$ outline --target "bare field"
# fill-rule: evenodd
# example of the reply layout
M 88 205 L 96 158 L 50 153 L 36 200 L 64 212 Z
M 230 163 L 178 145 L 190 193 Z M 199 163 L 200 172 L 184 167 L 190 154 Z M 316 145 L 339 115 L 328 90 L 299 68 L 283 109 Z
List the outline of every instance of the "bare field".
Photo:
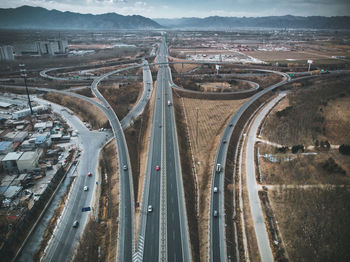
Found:
M 261 156 L 260 159 L 260 170 L 262 177 L 263 184 L 280 185 L 317 185 L 322 184 L 345 185 L 350 185 L 350 163 L 348 157 L 342 155 L 336 150 L 323 151 L 317 150 L 315 155 L 292 154 L 290 151 L 287 153 L 275 153 L 275 149 L 270 146 L 260 145 L 260 154 L 268 153 L 272 153 L 275 158 L 282 159 L 280 162 L 274 163 Z M 329 172 L 321 166 L 330 158 L 333 158 L 338 165 L 344 170 L 345 170 L 347 175 L 344 175 L 338 172 Z M 290 157 L 295 159 L 288 161 L 283 159 Z
M 187 72 L 199 66 L 195 64 L 172 64 L 173 67 L 177 73 L 182 73 Z M 174 62 L 190 62 L 187 60 L 180 59 L 172 57 L 171 57 L 170 56 L 169 61 Z
M 310 59 L 314 60 L 319 59 L 323 59 L 324 57 L 325 56 L 319 54 L 313 53 L 311 54 L 303 52 L 295 51 L 243 51 L 244 54 L 251 56 L 260 60 L 267 61 L 277 61 L 284 60 L 289 61 L 286 59 L 302 60 L 306 60 Z
M 268 192 L 270 202 L 279 226 L 287 251 L 289 257 L 294 261 L 350 261 L 349 243 L 350 235 L 350 228 L 349 224 L 350 218 L 350 193 L 348 188 L 325 188 L 301 189 L 287 189 L 272 191 Z
M 328 102 L 328 103 L 324 110 L 325 114 L 325 127 L 327 135 L 327 138 L 331 141 L 336 144 L 350 143 L 350 134 L 349 130 L 350 124 L 350 97 L 342 97 L 335 100 Z
M 196 169 L 198 177 L 199 209 L 199 215 L 200 219 L 199 228 L 199 235 L 200 245 L 201 261 L 206 261 L 208 248 L 208 234 L 209 210 L 212 164 L 221 133 L 230 116 L 232 116 L 246 100 L 236 100 L 232 101 L 226 100 L 204 100 L 184 98 L 184 106 L 188 121 L 190 137 L 192 147 L 192 151 L 196 165 Z M 197 141 L 197 118 L 198 120 L 198 144 Z M 198 119 L 196 107 L 198 109 Z

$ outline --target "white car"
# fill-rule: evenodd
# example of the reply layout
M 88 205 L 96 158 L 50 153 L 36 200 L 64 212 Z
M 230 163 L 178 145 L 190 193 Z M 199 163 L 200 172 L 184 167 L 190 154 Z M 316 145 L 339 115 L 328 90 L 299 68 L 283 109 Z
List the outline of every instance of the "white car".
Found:
M 153 209 L 152 205 L 149 205 L 148 208 L 148 213 L 152 212 L 153 210 Z
M 88 186 L 84 186 L 84 191 L 88 191 Z
M 216 187 L 214 187 L 213 192 L 216 193 L 218 192 L 218 188 Z

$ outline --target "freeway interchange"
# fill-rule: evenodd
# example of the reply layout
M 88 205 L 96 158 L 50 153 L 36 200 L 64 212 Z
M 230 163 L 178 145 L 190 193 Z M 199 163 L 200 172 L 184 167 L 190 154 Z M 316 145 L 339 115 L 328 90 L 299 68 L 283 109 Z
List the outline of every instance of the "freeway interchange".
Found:
M 180 89 L 173 84 L 168 59 L 168 49 L 164 36 L 157 55 L 157 63 L 148 64 L 145 59 L 141 65 L 131 66 L 113 71 L 96 78 L 91 85 L 92 92 L 99 101 L 65 91 L 55 91 L 51 89 L 33 88 L 45 92 L 55 92 L 73 96 L 93 104 L 101 109 L 109 120 L 117 145 L 119 166 L 124 168 L 120 168 L 120 192 L 119 223 L 117 257 L 118 261 L 192 261 L 191 248 L 187 218 L 178 141 L 173 103 L 173 89 Z M 277 73 L 284 78 L 281 82 L 266 88 L 258 93 L 259 86 L 252 82 L 253 88 L 245 92 L 253 95 L 232 117 L 224 130 L 217 148 L 212 174 L 212 184 L 209 220 L 209 261 L 227 261 L 228 257 L 225 227 L 225 218 L 224 195 L 224 182 L 228 148 L 233 133 L 238 128 L 237 124 L 257 100 L 279 87 L 292 81 L 287 74 L 274 71 L 257 69 L 257 71 Z M 138 232 L 135 232 L 135 202 L 134 197 L 131 165 L 128 149 L 123 130 L 132 125 L 134 119 L 141 115 L 151 96 L 153 89 L 153 79 L 148 65 L 158 65 L 157 82 L 150 137 Z M 114 74 L 137 67 L 143 67 L 143 79 L 144 85 L 143 92 L 138 102 L 125 118 L 121 122 L 106 100 L 99 91 L 98 86 L 101 81 Z M 83 226 L 79 228 L 79 232 L 73 230 L 71 224 L 78 216 L 79 208 L 86 199 L 80 200 L 77 191 L 73 191 L 75 201 L 70 203 L 70 211 L 66 213 L 66 223 L 54 232 L 56 240 L 50 242 L 44 257 L 44 261 L 66 261 L 75 247 L 71 244 L 77 242 L 83 230 Z M 47 77 L 49 72 L 59 68 L 43 70 L 40 76 Z M 263 261 L 269 261 L 273 260 L 272 253 L 262 257 Z M 49 77 L 53 80 L 64 81 L 70 79 Z M 86 164 L 85 171 L 90 168 L 95 170 L 97 167 Z M 77 188 L 88 182 L 80 179 Z M 215 169 L 219 163 L 222 168 L 219 172 Z M 265 237 L 264 241 L 265 247 L 269 244 Z M 264 246 L 258 240 L 259 247 Z M 84 225 L 88 217 L 84 217 Z M 218 192 L 213 192 L 214 186 Z M 93 188 L 91 182 L 88 187 Z M 264 253 L 262 248 L 259 253 Z M 91 202 L 90 198 L 86 201 Z

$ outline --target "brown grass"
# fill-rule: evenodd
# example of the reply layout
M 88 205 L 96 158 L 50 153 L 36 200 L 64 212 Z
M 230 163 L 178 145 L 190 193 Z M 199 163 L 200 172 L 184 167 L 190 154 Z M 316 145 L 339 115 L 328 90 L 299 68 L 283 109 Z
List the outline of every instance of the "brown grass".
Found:
M 350 208 L 349 203 L 350 193 L 347 188 L 316 188 L 312 189 L 286 189 L 273 191 L 269 192 L 270 202 L 281 231 L 289 257 L 294 261 L 350 261 L 349 245 L 350 233 L 349 221 L 350 219 Z
M 292 89 L 294 92 L 288 95 L 290 106 L 289 110 L 278 108 L 274 109 L 267 120 L 263 133 L 264 137 L 276 143 L 293 145 L 298 144 L 313 145 L 316 140 L 328 140 L 331 144 L 350 143 L 350 134 L 346 131 L 349 121 L 349 115 L 350 93 L 347 87 L 350 82 L 349 76 L 340 76 L 326 79 L 309 80 L 296 85 Z M 282 113 L 283 115 L 277 116 Z
M 187 72 L 195 68 L 196 67 L 198 67 L 198 64 L 174 64 L 173 63 L 172 68 L 174 68 L 177 73 L 182 73 Z M 183 61 L 188 62 L 187 60 L 175 58 L 169 58 L 169 62 L 181 62 Z
M 201 261 L 206 261 L 208 254 L 208 232 L 209 210 L 211 179 L 211 173 L 213 161 L 221 133 L 229 118 L 246 100 L 237 100 L 233 101 L 223 100 L 210 100 L 204 101 L 197 99 L 184 98 L 185 111 L 188 119 L 190 138 L 192 146 L 192 152 L 194 156 L 198 178 L 199 202 L 199 217 L 200 215 L 199 233 Z M 198 145 L 196 142 L 197 113 L 196 107 L 200 108 L 198 111 Z
M 335 100 L 329 102 L 324 110 L 325 114 L 325 126 L 327 137 L 331 142 L 335 144 L 339 144 L 350 143 L 350 134 L 349 130 L 350 124 L 350 97 L 342 97 Z
M 122 85 L 115 83 L 114 84 L 108 83 L 104 83 L 99 89 L 101 93 L 106 99 L 108 101 L 120 120 L 124 118 L 136 102 L 140 92 L 142 92 L 142 84 L 140 83 L 134 82 L 127 85 Z
M 101 111 L 93 105 L 89 103 L 85 102 L 81 102 L 82 100 L 72 97 L 65 95 L 54 93 L 48 93 L 44 95 L 44 99 L 48 100 L 68 108 L 72 110 L 82 121 L 85 121 L 90 123 L 93 129 L 97 129 L 101 127 L 105 127 L 109 125 L 108 119 L 107 118 L 102 111 Z

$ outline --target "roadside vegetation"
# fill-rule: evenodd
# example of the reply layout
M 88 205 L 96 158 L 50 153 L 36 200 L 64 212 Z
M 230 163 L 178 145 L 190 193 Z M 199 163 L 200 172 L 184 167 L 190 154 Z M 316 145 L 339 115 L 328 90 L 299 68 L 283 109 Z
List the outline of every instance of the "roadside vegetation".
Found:
M 128 113 L 136 102 L 139 96 L 142 91 L 142 84 L 137 82 L 123 83 L 105 83 L 103 82 L 101 87 L 99 87 L 100 92 L 110 104 L 113 109 L 120 120 L 124 118 Z
M 107 117 L 97 108 L 91 104 L 87 102 L 80 102 L 79 103 L 80 99 L 75 98 L 65 95 L 54 93 L 47 93 L 42 97 L 47 100 L 58 104 L 68 108 L 72 110 L 83 122 L 88 122 L 93 129 L 98 129 L 104 127 L 109 127 L 109 123 Z
M 349 188 L 337 187 L 338 188 L 328 187 L 324 188 L 296 189 L 286 189 L 276 190 L 269 192 L 270 200 L 276 218 L 284 240 L 288 255 L 293 261 L 350 261 L 350 254 L 348 246 L 350 237 L 350 228 L 349 224 L 350 216 L 350 195 Z
M 347 247 L 350 236 L 350 228 L 347 221 L 350 215 L 348 205 L 350 181 L 350 160 L 347 152 L 350 141 L 349 127 L 350 123 L 350 91 L 348 87 L 350 83 L 350 76 L 331 76 L 326 79 L 322 78 L 313 79 L 291 84 L 289 88 L 292 92 L 273 109 L 262 128 L 261 139 L 278 144 L 276 145 L 259 142 L 259 171 L 257 179 L 261 184 L 263 190 L 259 192 L 264 208 L 266 221 L 273 249 L 277 259 L 291 258 L 296 261 L 349 261 L 350 253 Z
M 177 98 L 175 102 L 177 111 L 182 110 L 181 114 L 187 117 L 186 125 L 184 128 L 178 111 L 176 118 L 180 128 L 185 130 L 178 130 L 178 137 L 182 133 L 186 131 L 186 137 L 184 134 L 182 139 L 188 137 L 191 147 L 187 149 L 193 156 L 197 177 L 195 177 L 195 187 L 197 191 L 193 190 L 185 184 L 185 191 L 187 186 L 188 193 L 186 196 L 186 201 L 192 201 L 188 206 L 194 208 L 195 203 L 193 203 L 198 193 L 198 233 L 200 256 L 200 260 L 204 261 L 208 259 L 208 241 L 209 210 L 213 162 L 222 131 L 226 125 L 228 120 L 246 100 L 206 100 L 187 98 Z M 184 167 L 189 171 L 191 165 Z M 189 158 L 191 161 L 192 157 L 190 154 Z M 189 213 L 194 211 L 190 209 Z M 197 123 L 198 125 L 198 134 L 197 131 Z M 188 126 L 188 133 L 186 130 Z

